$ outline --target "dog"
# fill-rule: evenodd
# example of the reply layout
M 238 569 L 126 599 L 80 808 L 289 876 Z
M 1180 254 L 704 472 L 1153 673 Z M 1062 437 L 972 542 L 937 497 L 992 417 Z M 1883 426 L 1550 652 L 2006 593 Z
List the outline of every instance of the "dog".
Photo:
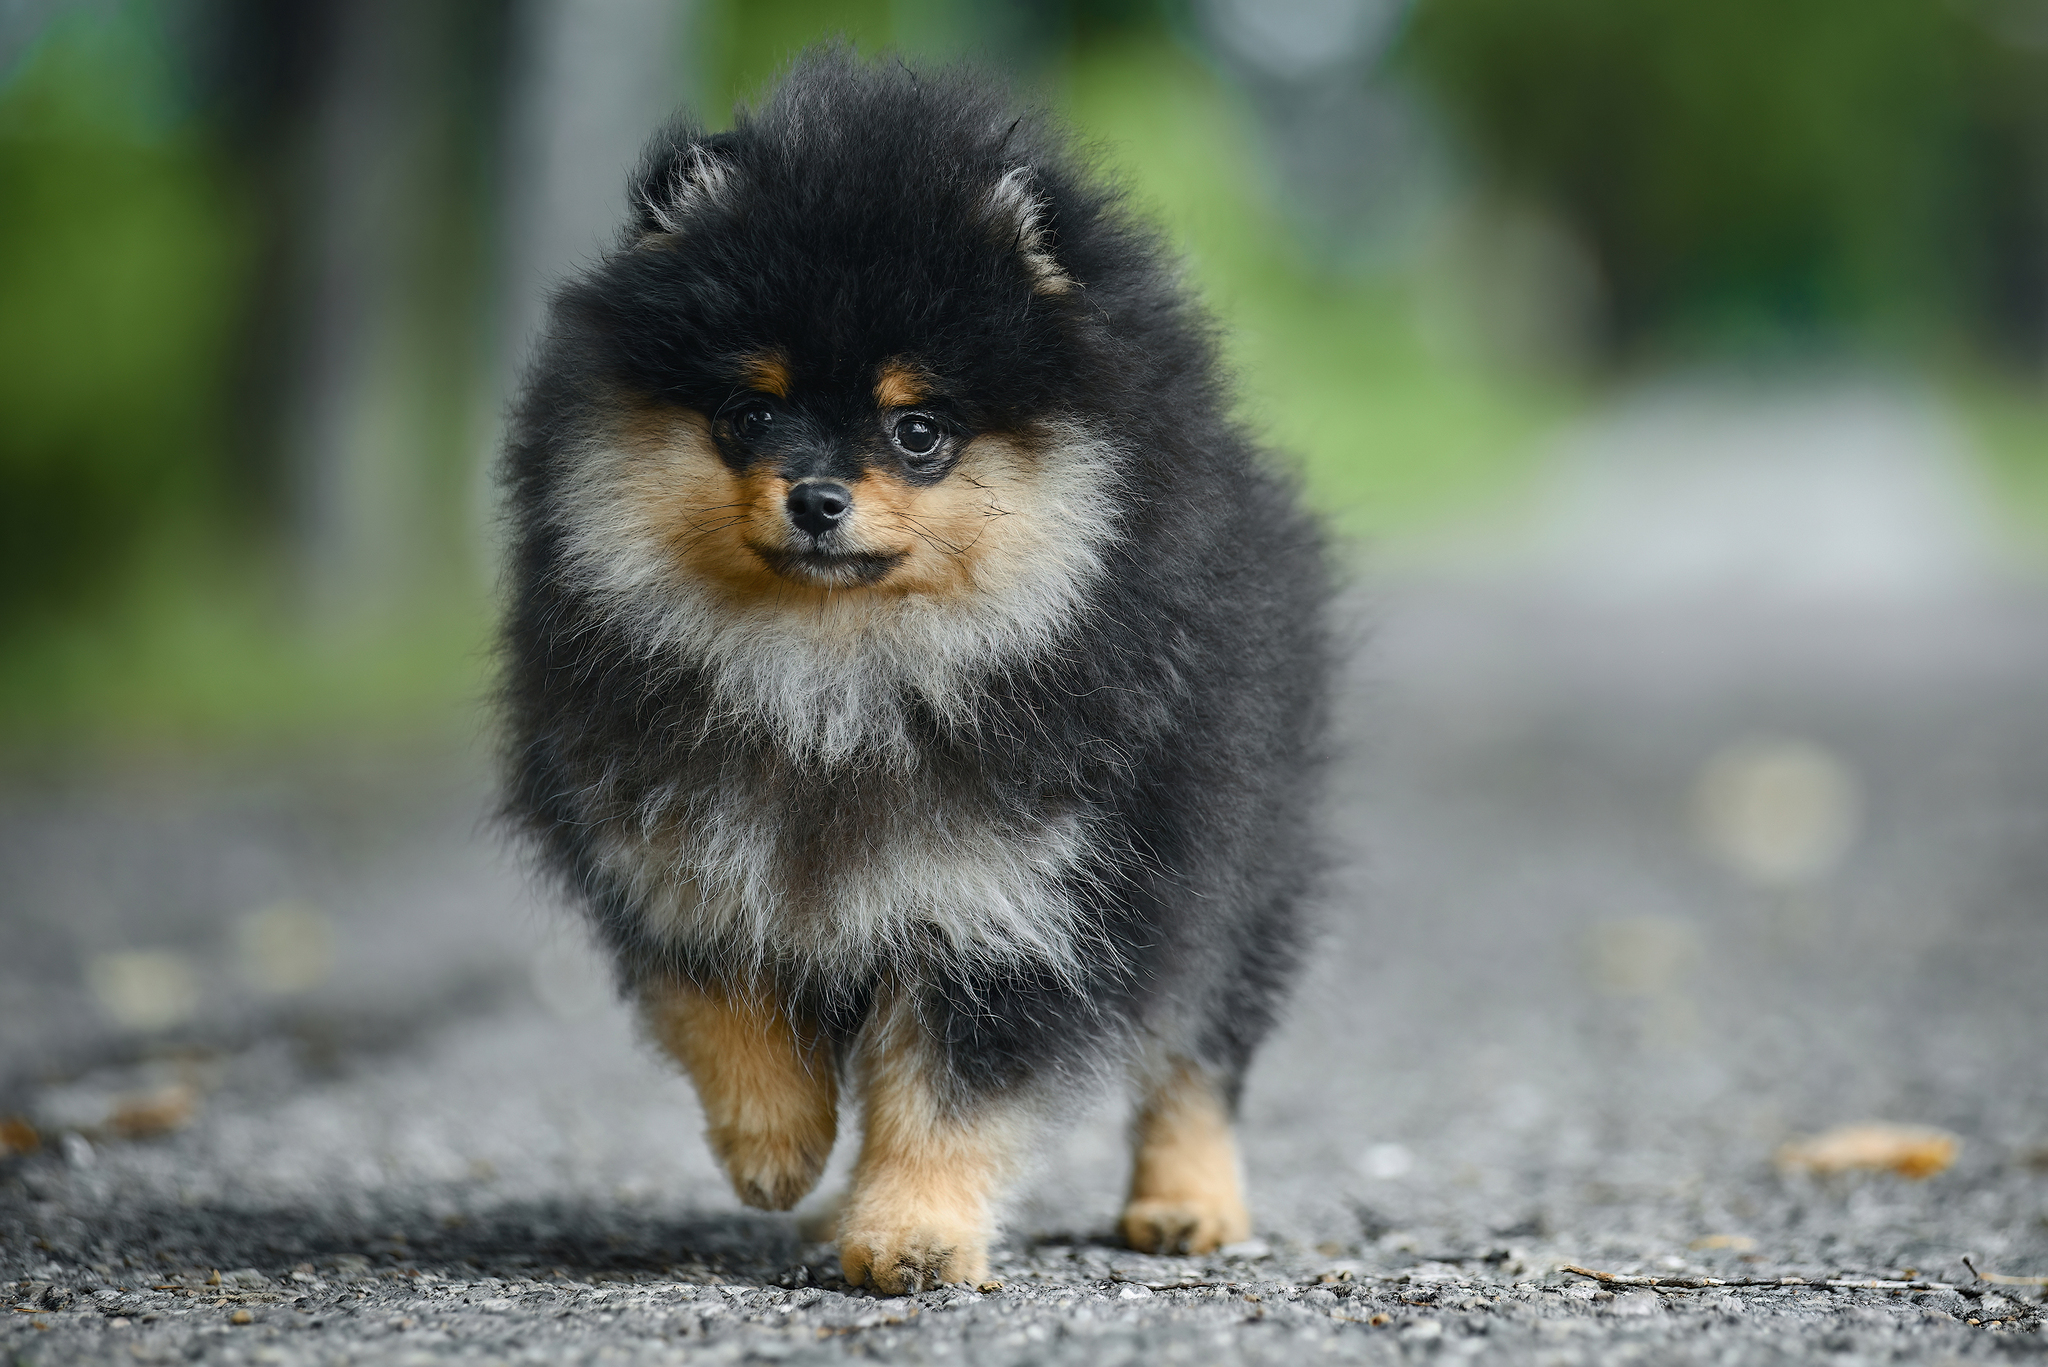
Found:
M 716 1156 L 748 1206 L 788 1210 L 815 1186 L 835 1144 L 842 1093 L 858 1103 L 863 1132 L 835 1230 L 846 1281 L 889 1295 L 984 1279 L 1003 1197 L 1061 1115 L 1105 1077 L 1135 1086 L 1134 1165 L 1121 1233 L 1143 1251 L 1202 1253 L 1250 1235 L 1233 1123 L 1244 1076 L 1304 953 L 1328 667 L 1326 548 L 1292 483 L 1234 418 L 1213 326 L 1177 281 L 1169 255 L 1051 126 L 986 80 L 820 50 L 798 58 L 778 88 L 721 134 L 678 123 L 656 137 L 630 187 L 631 217 L 613 248 L 557 292 L 501 465 L 511 530 L 502 696 L 508 735 L 507 812 L 548 870 L 589 913 L 649 1034 L 693 1079 Z

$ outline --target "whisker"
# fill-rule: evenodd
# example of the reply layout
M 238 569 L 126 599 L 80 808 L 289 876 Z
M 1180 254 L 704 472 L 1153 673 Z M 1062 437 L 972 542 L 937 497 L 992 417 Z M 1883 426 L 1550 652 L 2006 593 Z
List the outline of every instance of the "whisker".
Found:
M 955 553 L 952 548 L 947 546 L 933 535 L 915 527 L 910 527 L 911 534 L 941 553 Z
M 700 536 L 709 536 L 743 523 L 747 520 L 743 515 L 712 524 L 690 522 L 686 524 L 690 531 Z
M 988 523 L 984 523 L 973 539 L 967 544 L 963 551 L 971 551 L 986 534 L 989 529 Z
M 914 533 L 923 537 L 936 547 L 940 547 L 952 554 L 961 554 L 962 548 L 946 540 L 908 514 L 899 512 L 893 515 L 901 522 L 907 525 Z
M 937 536 L 937 532 L 926 523 L 908 513 L 898 511 L 893 514 L 900 522 L 920 529 Z

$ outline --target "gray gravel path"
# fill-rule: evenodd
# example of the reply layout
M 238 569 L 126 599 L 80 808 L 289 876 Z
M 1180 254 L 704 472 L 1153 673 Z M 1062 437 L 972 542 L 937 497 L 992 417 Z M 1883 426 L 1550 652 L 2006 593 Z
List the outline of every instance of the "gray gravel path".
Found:
M 0 1162 L 0 1346 L 18 1364 L 195 1360 L 256 1363 L 906 1361 L 1147 1363 L 1394 1360 L 1604 1362 L 1936 1361 L 2045 1356 L 2040 1290 L 1978 1281 L 1973 1272 L 2048 1275 L 2048 1071 L 2041 1066 L 2048 947 L 2048 596 L 1969 560 L 1907 517 L 1904 577 L 1849 582 L 1731 589 L 1708 553 L 1649 595 L 1589 590 L 1586 562 L 1530 552 L 1502 572 L 1379 577 L 1356 614 L 1370 629 L 1351 675 L 1332 827 L 1340 856 L 1325 940 L 1290 1021 L 1253 1074 L 1244 1133 L 1259 1238 L 1210 1259 L 1143 1258 L 1114 1245 L 1121 1117 L 1089 1112 L 1022 1194 L 995 1269 L 1001 1288 L 886 1300 L 850 1292 L 794 1220 L 742 1211 L 710 1164 L 689 1089 L 640 1046 L 557 913 L 534 902 L 480 823 L 486 788 L 471 757 L 15 781 L 0 804 L 7 954 L 0 962 L 0 1113 L 27 1121 L 42 1147 Z M 1793 1137 L 1864 1120 L 1937 1126 L 1963 1141 L 1955 1166 L 1928 1179 L 1785 1171 L 1773 1157 Z M 1829 433 L 1910 430 L 1912 415 L 1856 395 L 1833 417 L 1808 407 L 1716 441 L 1826 446 Z M 1596 478 L 1610 520 L 1680 519 L 1667 488 L 1645 514 L 1627 473 Z M 1657 1287 L 1595 1282 L 1566 1266 L 1667 1280 Z M 1923 503 L 1932 465 L 1902 457 Z

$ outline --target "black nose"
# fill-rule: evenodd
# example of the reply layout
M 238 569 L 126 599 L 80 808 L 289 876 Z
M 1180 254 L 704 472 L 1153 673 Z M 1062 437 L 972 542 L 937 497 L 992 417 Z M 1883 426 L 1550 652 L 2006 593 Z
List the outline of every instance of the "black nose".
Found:
M 787 495 L 786 505 L 789 516 L 796 527 L 814 536 L 819 536 L 839 525 L 850 511 L 852 500 L 851 491 L 841 484 L 827 481 L 807 481 L 794 486 Z

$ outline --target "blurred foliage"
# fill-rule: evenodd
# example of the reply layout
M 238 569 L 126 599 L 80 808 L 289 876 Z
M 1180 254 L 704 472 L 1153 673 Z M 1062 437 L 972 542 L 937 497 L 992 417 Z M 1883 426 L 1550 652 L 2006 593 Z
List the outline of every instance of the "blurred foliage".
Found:
M 208 117 L 174 6 L 118 3 L 60 8 L 12 69 L 0 76 L 0 427 L 0 745 L 14 755 L 84 743 L 126 748 L 464 727 L 483 686 L 488 599 L 475 572 L 473 359 L 485 349 L 460 271 L 426 275 L 405 365 L 436 390 L 400 416 L 408 457 L 425 462 L 410 565 L 419 564 L 405 617 L 338 631 L 311 630 L 287 517 L 292 474 L 278 423 L 296 354 L 291 330 L 307 307 L 278 265 L 277 243 L 303 228 L 262 181 L 271 168 L 240 156 L 223 124 Z M 418 210 L 445 257 L 476 269 L 475 232 L 445 201 L 422 197 Z M 307 181 L 302 167 L 286 167 L 292 189 Z
M 1302 467 L 1311 496 L 1344 533 L 1376 540 L 1431 527 L 1449 514 L 1509 500 L 1536 469 L 1537 437 L 1573 410 L 1574 394 L 1552 383 L 1504 373 L 1425 326 L 1430 310 L 1446 307 L 1430 278 L 1409 272 L 1333 276 L 1288 228 L 1282 187 L 1270 181 L 1249 112 L 1206 66 L 1178 47 L 1133 36 L 1084 49 L 1065 73 L 1063 107 L 1125 184 L 1137 208 L 1159 221 L 1186 257 L 1192 282 L 1221 320 L 1247 417 Z
M 1655 343 L 1742 347 L 1959 328 L 1999 349 L 2039 357 L 2048 342 L 2048 22 L 2031 0 L 1420 0 L 1404 55 L 1424 77 L 1484 172 L 1564 217 L 1594 255 L 1605 290 L 1606 342 L 1619 353 Z
M 1432 251 L 1367 266 L 1304 240 L 1258 108 L 1178 6 L 1155 0 L 702 0 L 676 59 L 677 84 L 714 124 L 765 88 L 801 46 L 845 36 L 865 52 L 993 61 L 1064 116 L 1172 243 L 1222 325 L 1248 419 L 1301 469 L 1312 498 L 1343 531 L 1385 546 L 1513 499 L 1540 471 L 1541 438 L 1582 402 L 1559 372 L 1501 363 L 1516 290 L 1542 301 L 1550 230 L 1584 244 L 1603 283 L 1608 354 L 1865 338 L 1927 339 L 1950 362 L 1957 336 L 2018 356 L 2048 337 L 2042 50 L 2014 42 L 1983 0 L 1419 0 L 1399 60 L 1433 92 L 1482 173 L 1481 193 L 1438 224 Z M 374 417 L 405 489 L 398 561 L 385 568 L 405 610 L 339 630 L 311 621 L 283 426 L 307 304 L 292 250 L 310 202 L 300 166 L 312 116 L 227 123 L 163 33 L 168 6 L 116 0 L 61 10 L 0 88 L 0 748 L 251 743 L 463 732 L 488 686 L 489 613 L 477 479 L 494 331 L 496 157 L 510 70 L 481 0 L 441 3 L 403 60 L 437 92 L 403 117 L 402 202 L 414 204 L 384 287 L 406 303 L 375 359 L 393 374 Z M 2048 408 L 2039 391 L 1962 366 L 1956 387 L 2008 507 L 2037 509 L 2048 541 Z M 1497 206 L 1535 206 L 1533 236 Z
M 1972 367 L 1949 374 L 1943 388 L 1969 436 L 2009 550 L 2020 562 L 2038 565 L 2048 562 L 2048 387 Z
M 1027 84 L 1056 80 L 1073 55 L 1106 42 L 1167 42 L 1167 16 L 1184 7 L 1175 0 L 876 0 L 721 0 L 698 5 L 694 36 L 692 99 L 707 122 L 722 127 L 735 104 L 758 96 L 788 64 L 791 54 L 816 43 L 845 40 L 869 55 L 890 51 L 914 59 L 971 62 L 982 68 L 1014 73 Z
M 165 559 L 197 555 L 224 520 L 231 333 L 241 301 L 238 263 L 249 239 L 245 214 L 208 146 L 170 112 L 164 67 L 147 26 L 75 14 L 55 26 L 0 95 L 0 316 L 0 585 L 0 631 L 20 632 L 29 618 L 90 610 Z

